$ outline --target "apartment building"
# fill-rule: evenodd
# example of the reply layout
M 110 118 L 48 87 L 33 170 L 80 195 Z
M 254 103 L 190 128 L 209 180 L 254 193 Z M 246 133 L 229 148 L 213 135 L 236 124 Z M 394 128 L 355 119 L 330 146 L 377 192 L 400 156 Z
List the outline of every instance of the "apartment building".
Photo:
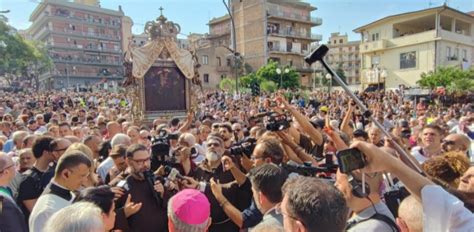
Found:
M 291 0 L 286 1 L 272 0 L 248 0 L 244 1 L 232 1 L 232 7 L 236 29 L 237 51 L 243 55 L 246 62 L 250 64 L 255 70 L 264 65 L 270 60 L 276 61 L 282 66 L 290 66 L 296 69 L 300 74 L 300 81 L 303 86 L 311 86 L 311 76 L 313 71 L 310 66 L 304 62 L 304 56 L 309 53 L 312 43 L 322 40 L 322 35 L 312 33 L 312 28 L 322 24 L 322 18 L 312 17 L 311 13 L 317 9 L 317 8 L 303 1 Z
M 467 68 L 473 65 L 474 51 L 474 17 L 471 15 L 443 5 L 443 6 L 388 16 L 353 30 L 361 35 L 362 40 L 360 45 L 361 63 L 361 81 L 364 87 L 374 84 L 381 84 L 388 88 L 396 88 L 400 85 L 411 86 L 416 86 L 421 74 L 432 71 L 441 66 L 455 66 Z
M 116 10 L 105 9 L 100 7 L 99 0 L 77 0 L 73 2 L 61 0 L 43 0 L 35 9 L 30 16 L 31 26 L 28 30 L 30 37 L 35 40 L 44 42 L 54 63 L 52 70 L 40 75 L 40 87 L 45 88 L 52 88 L 57 89 L 77 87 L 89 87 L 101 85 L 117 85 L 123 77 L 122 54 L 124 44 L 124 38 L 131 37 L 131 28 L 132 22 L 130 18 L 125 16 L 120 7 Z
M 328 54 L 326 56 L 326 60 L 331 67 L 336 70 L 341 68 L 346 78 L 346 83 L 350 85 L 355 85 L 360 84 L 360 60 L 359 47 L 360 41 L 348 41 L 348 37 L 347 34 L 342 35 L 338 32 L 332 33 L 328 40 L 327 45 L 329 48 Z
M 208 24 L 209 28 L 209 33 L 204 35 L 196 34 L 191 34 L 188 38 L 189 41 L 193 41 L 195 49 L 197 47 L 197 54 L 201 66 L 199 70 L 202 84 L 203 87 L 208 89 L 213 88 L 217 88 L 220 81 L 227 77 L 234 77 L 232 66 L 233 58 L 232 48 L 230 48 L 231 44 L 231 23 L 229 14 L 220 17 L 211 19 Z

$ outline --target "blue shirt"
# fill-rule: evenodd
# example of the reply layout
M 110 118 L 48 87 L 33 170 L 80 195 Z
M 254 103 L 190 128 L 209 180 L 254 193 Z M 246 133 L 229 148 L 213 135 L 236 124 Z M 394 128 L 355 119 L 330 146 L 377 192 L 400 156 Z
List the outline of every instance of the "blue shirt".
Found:
M 14 147 L 13 139 L 8 139 L 10 140 L 7 140 L 3 147 L 3 152 L 8 153 L 12 151 Z
M 263 217 L 262 213 L 259 211 L 255 204 L 254 200 L 252 200 L 251 205 L 246 209 L 242 212 L 242 217 L 243 221 L 242 225 L 242 229 L 250 228 L 255 226 L 262 221 Z

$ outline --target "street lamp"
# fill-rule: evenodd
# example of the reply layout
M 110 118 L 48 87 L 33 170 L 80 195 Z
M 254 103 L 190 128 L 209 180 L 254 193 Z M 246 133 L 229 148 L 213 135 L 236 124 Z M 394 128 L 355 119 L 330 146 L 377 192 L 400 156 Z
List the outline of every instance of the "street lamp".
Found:
M 279 68 L 276 69 L 277 74 L 281 75 L 280 76 L 280 81 L 279 88 L 282 88 L 282 78 L 284 72 L 286 74 L 289 73 L 290 70 L 287 68 L 286 68 L 283 70 Z
M 385 69 L 382 69 L 380 73 L 380 77 L 384 78 L 383 79 L 383 88 L 385 94 L 386 86 L 386 79 L 388 75 L 387 72 L 388 71 L 384 68 Z
M 329 81 L 328 86 L 328 91 L 329 95 L 331 93 L 332 79 L 332 75 L 328 73 L 325 75 L 325 78 Z

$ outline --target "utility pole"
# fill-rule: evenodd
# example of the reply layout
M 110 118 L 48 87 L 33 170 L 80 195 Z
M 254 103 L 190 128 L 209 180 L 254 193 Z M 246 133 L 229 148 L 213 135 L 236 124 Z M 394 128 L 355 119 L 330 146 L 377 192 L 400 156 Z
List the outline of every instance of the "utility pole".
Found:
M 234 67 L 235 84 L 236 94 L 240 93 L 239 92 L 238 83 L 238 75 L 237 58 L 239 55 L 236 49 L 236 35 L 235 24 L 232 12 L 225 0 L 223 0 L 223 4 L 224 4 L 227 10 L 231 20 L 232 33 L 231 33 L 233 56 L 234 64 L 233 69 Z M 230 6 L 231 4 L 231 0 L 229 0 Z

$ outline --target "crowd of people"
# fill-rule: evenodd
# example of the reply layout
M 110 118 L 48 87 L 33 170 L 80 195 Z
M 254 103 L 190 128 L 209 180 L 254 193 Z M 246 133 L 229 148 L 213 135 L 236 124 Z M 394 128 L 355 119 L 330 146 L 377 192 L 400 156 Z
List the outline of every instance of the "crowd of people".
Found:
M 356 93 L 383 128 L 378 128 L 346 93 L 339 91 L 328 92 L 315 91 L 307 93 L 281 90 L 276 93 L 253 96 L 249 94 L 234 95 L 219 91 L 208 91 L 200 93 L 195 110 L 182 117 L 160 118 L 148 123 L 133 121 L 130 101 L 123 94 L 89 92 L 0 93 L 0 163 L 0 231 L 71 232 L 127 231 L 216 232 L 246 231 L 259 232 L 297 231 L 320 232 L 361 231 L 368 232 L 401 231 L 406 232 L 437 231 L 474 231 L 474 142 L 474 103 L 447 105 L 422 100 L 416 103 L 397 91 Z M 343 170 L 340 155 L 349 149 L 362 153 L 363 165 L 348 172 Z M 397 144 L 404 150 L 394 149 Z

